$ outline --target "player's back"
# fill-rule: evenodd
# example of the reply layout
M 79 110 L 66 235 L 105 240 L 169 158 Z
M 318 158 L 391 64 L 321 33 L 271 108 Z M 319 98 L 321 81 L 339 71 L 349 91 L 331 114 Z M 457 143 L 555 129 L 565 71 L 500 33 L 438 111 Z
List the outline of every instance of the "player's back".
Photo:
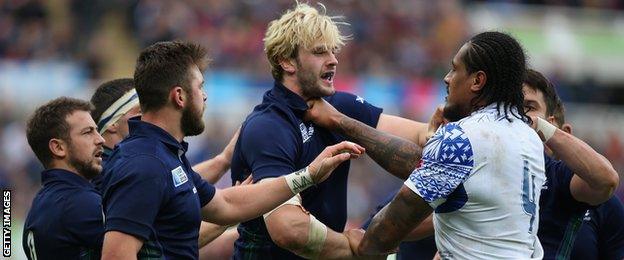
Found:
M 468 140 L 467 144 L 470 148 L 453 145 L 442 146 L 439 152 L 444 155 L 448 150 L 459 149 L 472 149 L 472 167 L 467 177 L 448 197 L 445 202 L 436 207 L 434 217 L 436 240 L 441 256 L 456 259 L 464 258 L 468 259 L 539 258 L 543 253 L 537 236 L 538 208 L 540 189 L 545 179 L 544 170 L 543 145 L 536 133 L 525 122 L 511 116 L 511 122 L 501 113 L 497 113 L 496 106 L 491 105 L 457 122 L 455 127 L 444 127 L 442 135 L 447 136 L 459 135 Z

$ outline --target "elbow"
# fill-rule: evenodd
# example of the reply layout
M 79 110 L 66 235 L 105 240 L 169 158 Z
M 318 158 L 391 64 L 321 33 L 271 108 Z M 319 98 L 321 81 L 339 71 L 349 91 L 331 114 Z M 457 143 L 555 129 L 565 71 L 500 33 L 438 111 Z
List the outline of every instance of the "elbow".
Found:
M 611 197 L 618 186 L 620 181 L 618 173 L 612 168 L 611 167 L 612 174 L 611 172 L 610 177 L 608 180 L 606 184 L 609 196 L 610 197 Z
M 296 253 L 306 246 L 308 235 L 308 225 L 309 225 L 305 219 L 294 219 L 282 218 L 280 219 L 271 219 L 271 223 L 267 223 L 267 228 L 272 239 L 275 244 L 292 252 Z

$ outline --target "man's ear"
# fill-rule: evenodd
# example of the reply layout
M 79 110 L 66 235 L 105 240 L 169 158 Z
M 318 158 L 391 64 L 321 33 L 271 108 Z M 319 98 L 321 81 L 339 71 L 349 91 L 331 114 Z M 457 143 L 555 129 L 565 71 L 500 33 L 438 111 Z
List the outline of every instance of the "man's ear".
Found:
M 186 99 L 186 93 L 183 88 L 179 86 L 175 86 L 170 90 L 169 97 L 172 102 L 173 105 L 179 108 L 185 107 L 184 106 Z
M 477 71 L 474 76 L 472 85 L 470 87 L 473 92 L 477 92 L 481 90 L 483 88 L 487 81 L 487 76 L 484 71 Z
M 568 133 L 572 135 L 573 133 L 573 129 L 572 125 L 568 123 L 564 123 L 561 128 L 562 131 L 563 129 L 563 131 Z
M 119 127 L 119 123 L 118 122 L 114 122 L 116 123 L 111 124 L 106 130 L 105 132 L 109 132 L 113 134 L 116 133 L 117 133 Z
M 296 64 L 295 59 L 291 58 L 287 59 L 280 60 L 279 64 L 284 71 L 289 74 L 293 74 L 296 72 L 297 68 Z
M 68 148 L 66 142 L 60 139 L 59 139 L 54 138 L 49 141 L 48 145 L 52 155 L 55 157 L 65 158 L 67 155 Z

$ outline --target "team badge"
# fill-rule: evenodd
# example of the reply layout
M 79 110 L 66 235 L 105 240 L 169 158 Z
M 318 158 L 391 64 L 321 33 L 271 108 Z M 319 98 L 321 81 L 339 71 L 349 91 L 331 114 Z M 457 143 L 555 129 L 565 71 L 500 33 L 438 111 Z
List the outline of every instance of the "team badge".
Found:
M 187 182 L 188 180 L 188 178 L 181 166 L 178 166 L 178 167 L 171 171 L 173 179 L 174 186 L 177 187 Z
M 302 135 L 303 143 L 307 142 L 312 136 L 314 133 L 314 127 L 311 125 L 310 127 L 306 127 L 304 123 L 300 123 L 300 130 Z

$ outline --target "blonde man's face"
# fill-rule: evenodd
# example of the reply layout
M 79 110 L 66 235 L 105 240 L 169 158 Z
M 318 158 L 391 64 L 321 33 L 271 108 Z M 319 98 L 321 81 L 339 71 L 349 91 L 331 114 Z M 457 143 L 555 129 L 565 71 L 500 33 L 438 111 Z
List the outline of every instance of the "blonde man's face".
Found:
M 295 76 L 301 88 L 304 98 L 309 98 L 322 97 L 331 95 L 335 92 L 334 85 L 333 85 L 338 62 L 336 56 L 335 50 L 327 48 L 325 45 L 319 43 L 313 45 L 312 49 L 306 49 L 300 48 L 298 51 L 298 56 L 296 60 L 296 67 Z

